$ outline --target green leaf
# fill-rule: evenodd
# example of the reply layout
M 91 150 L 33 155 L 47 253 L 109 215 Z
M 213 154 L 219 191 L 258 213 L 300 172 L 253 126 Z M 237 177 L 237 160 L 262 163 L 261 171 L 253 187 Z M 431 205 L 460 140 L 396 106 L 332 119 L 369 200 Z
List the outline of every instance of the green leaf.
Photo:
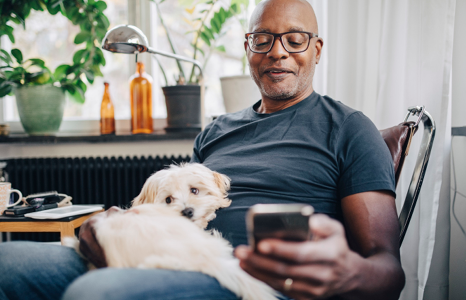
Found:
M 75 44 L 80 44 L 89 40 L 92 38 L 91 34 L 88 32 L 83 31 L 79 33 L 78 33 L 75 38 L 74 41 Z
M 211 45 L 210 41 L 208 37 L 205 32 L 201 32 L 200 36 L 203 41 L 210 47 Z
M 71 95 L 74 93 L 75 93 L 76 88 L 70 83 L 64 83 L 66 84 L 62 84 L 61 87 Z
M 222 45 L 219 46 L 215 48 L 217 51 L 223 52 L 226 52 L 226 50 L 224 46 Z
M 223 24 L 227 18 L 227 14 L 223 7 L 219 10 L 218 14 L 215 14 L 219 17 L 217 17 L 220 24 Z
M 3 97 L 11 93 L 13 88 L 13 86 L 9 84 L 8 85 L 4 85 L 0 86 L 0 97 Z
M 209 39 L 210 40 L 215 40 L 215 38 L 210 28 L 206 27 L 204 27 L 204 32 Z
M 47 71 L 49 70 L 43 70 L 43 71 L 32 73 L 27 73 L 26 76 L 26 82 L 29 82 L 33 84 L 34 85 L 41 85 L 52 82 L 51 81 L 51 77 L 49 72 Z
M 62 79 L 64 77 L 69 74 L 68 71 L 70 70 L 70 66 L 68 65 L 61 65 L 56 68 L 54 73 L 53 74 L 54 79 L 58 81 Z
M 110 23 L 107 17 L 103 14 L 99 14 L 98 17 L 100 20 L 100 21 L 105 29 L 109 29 L 108 28 L 110 25 Z
M 30 1 L 30 5 L 33 10 L 43 11 L 43 9 L 41 5 L 41 1 L 33 0 L 34 1 Z
M 217 33 L 219 33 L 221 28 L 221 25 L 218 19 L 214 18 L 212 18 L 210 22 L 212 29 Z
M 94 65 L 94 67 L 93 65 L 90 69 L 93 71 L 94 75 L 94 76 L 98 76 L 103 77 L 103 75 L 99 67 Z
M 103 66 L 107 65 L 106 64 L 105 56 L 104 55 L 102 51 L 102 50 L 98 47 L 95 48 L 95 53 L 94 60 L 95 62 L 101 64 Z
M 83 90 L 79 87 L 78 86 L 74 86 L 74 90 L 75 91 L 71 92 L 68 90 L 67 90 L 69 93 L 72 99 L 77 102 L 83 104 L 85 101 L 84 94 Z
M 0 59 L 4 61 L 7 65 L 11 65 L 13 62 L 9 53 L 2 49 L 0 49 L 0 51 L 2 55 L 0 55 Z
M 76 82 L 76 84 L 83 92 L 84 94 L 87 90 L 87 87 L 85 83 L 80 79 L 79 78 Z
M 93 74 L 92 70 L 83 70 L 84 73 L 86 77 L 90 84 L 91 82 L 91 85 L 94 81 L 94 72 Z
M 13 35 L 13 30 L 14 30 L 11 26 L 5 25 L 1 27 L 5 28 L 3 30 L 3 34 L 6 34 L 9 38 L 12 43 L 15 43 L 15 39 Z
M 82 60 L 85 54 L 89 52 L 85 49 L 81 49 L 81 50 L 76 51 L 73 57 L 73 63 L 76 64 L 81 64 L 82 62 Z
M 238 14 L 240 11 L 238 5 L 236 3 L 232 3 L 232 5 L 230 7 L 230 11 L 235 14 Z
M 39 59 L 29 59 L 26 61 L 31 61 L 31 66 L 35 65 L 41 67 L 41 68 L 45 68 L 45 62 L 43 60 Z
M 18 63 L 18 64 L 22 64 L 23 58 L 23 56 L 20 50 L 16 48 L 15 48 L 11 50 L 11 53 L 15 58 Z
M 59 2 L 48 1 L 46 5 L 47 7 L 48 12 L 53 15 L 56 15 L 60 10 L 60 2 L 58 1 Z
M 95 3 L 94 6 L 96 8 L 101 12 L 102 12 L 107 8 L 107 4 L 103 1 L 99 1 Z

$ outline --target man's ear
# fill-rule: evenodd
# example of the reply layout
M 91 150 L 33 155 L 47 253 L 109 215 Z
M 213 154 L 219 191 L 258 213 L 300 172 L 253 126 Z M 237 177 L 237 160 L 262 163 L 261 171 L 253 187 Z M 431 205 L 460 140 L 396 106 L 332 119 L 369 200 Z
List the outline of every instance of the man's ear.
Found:
M 318 38 L 315 45 L 316 51 L 316 64 L 318 64 L 320 60 L 322 52 L 322 48 L 324 43 L 322 38 Z
M 248 44 L 246 40 L 244 43 L 244 48 L 247 53 Z

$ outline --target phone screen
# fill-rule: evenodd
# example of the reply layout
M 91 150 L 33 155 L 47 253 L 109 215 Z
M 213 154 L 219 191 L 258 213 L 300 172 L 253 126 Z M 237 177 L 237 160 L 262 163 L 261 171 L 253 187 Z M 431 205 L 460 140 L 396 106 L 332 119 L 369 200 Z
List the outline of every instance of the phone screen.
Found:
M 302 241 L 309 238 L 309 216 L 305 216 L 298 212 L 294 213 L 281 213 L 259 214 L 255 215 L 254 220 L 254 237 L 256 241 L 267 238 L 277 238 L 292 241 Z
M 251 246 L 255 247 L 255 246 L 260 240 L 268 238 L 275 238 L 290 241 L 302 241 L 309 240 L 311 235 L 309 224 L 309 218 L 313 211 L 312 206 L 293 206 L 277 205 L 271 204 L 270 208 L 264 205 L 258 208 L 252 208 L 247 217 L 249 237 Z

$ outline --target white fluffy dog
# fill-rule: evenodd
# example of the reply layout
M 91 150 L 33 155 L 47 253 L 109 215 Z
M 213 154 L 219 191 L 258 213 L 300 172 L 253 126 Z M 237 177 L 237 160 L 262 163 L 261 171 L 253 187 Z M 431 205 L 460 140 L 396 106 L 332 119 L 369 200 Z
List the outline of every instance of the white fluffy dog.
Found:
M 276 292 L 266 284 L 252 277 L 240 268 L 237 259 L 233 257 L 231 245 L 224 239 L 213 235 L 197 226 L 192 222 L 167 206 L 160 204 L 143 204 L 127 210 L 113 210 L 109 217 L 96 224 L 96 236 L 104 251 L 109 267 L 124 268 L 132 267 L 143 268 L 157 268 L 200 272 L 216 278 L 220 284 L 245 300 L 276 300 Z
M 180 166 L 171 166 L 154 174 L 147 179 L 140 194 L 133 201 L 132 209 L 127 210 L 115 209 L 109 210 L 108 217 L 95 222 L 96 237 L 104 252 L 108 266 L 122 268 L 134 267 L 139 268 L 158 268 L 201 272 L 217 279 L 220 284 L 242 298 L 252 300 L 276 300 L 277 293 L 266 284 L 252 277 L 240 268 L 237 260 L 233 255 L 233 249 L 229 243 L 217 234 L 212 235 L 204 229 L 209 221 L 215 218 L 215 211 L 220 208 L 229 206 L 232 202 L 226 197 L 230 186 L 230 179 L 226 176 L 213 171 L 200 164 L 184 164 Z M 73 248 L 79 249 L 79 245 L 74 242 Z
M 132 202 L 132 207 L 146 203 L 155 203 L 165 205 L 189 218 L 197 225 L 202 228 L 207 227 L 208 222 L 212 220 L 216 217 L 215 211 L 220 208 L 226 207 L 230 206 L 231 202 L 227 197 L 227 192 L 230 187 L 230 180 L 227 176 L 211 170 L 201 164 L 195 163 L 190 164 L 172 165 L 166 169 L 157 172 L 149 177 L 146 181 L 141 192 Z

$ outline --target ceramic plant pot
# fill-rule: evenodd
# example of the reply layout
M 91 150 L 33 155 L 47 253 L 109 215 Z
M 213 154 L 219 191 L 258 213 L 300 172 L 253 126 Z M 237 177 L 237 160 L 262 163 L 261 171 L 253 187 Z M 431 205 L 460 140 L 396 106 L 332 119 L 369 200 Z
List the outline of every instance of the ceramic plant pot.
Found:
M 179 85 L 175 86 L 167 86 L 162 88 L 165 97 L 167 112 L 167 126 L 165 129 L 168 131 L 180 131 L 193 130 L 197 131 L 201 129 L 202 125 L 201 110 L 201 87 L 198 85 Z
M 257 86 L 253 80 L 249 75 L 241 75 L 237 76 L 220 77 L 222 92 L 226 113 L 236 112 L 251 106 L 261 99 L 261 95 L 259 90 Z
M 21 123 L 26 133 L 30 135 L 55 135 L 58 131 L 63 118 L 65 104 L 66 100 L 64 91 L 61 88 L 50 85 L 42 85 L 38 86 L 34 86 L 22 87 L 14 89 L 14 94 L 16 97 L 16 101 Z

